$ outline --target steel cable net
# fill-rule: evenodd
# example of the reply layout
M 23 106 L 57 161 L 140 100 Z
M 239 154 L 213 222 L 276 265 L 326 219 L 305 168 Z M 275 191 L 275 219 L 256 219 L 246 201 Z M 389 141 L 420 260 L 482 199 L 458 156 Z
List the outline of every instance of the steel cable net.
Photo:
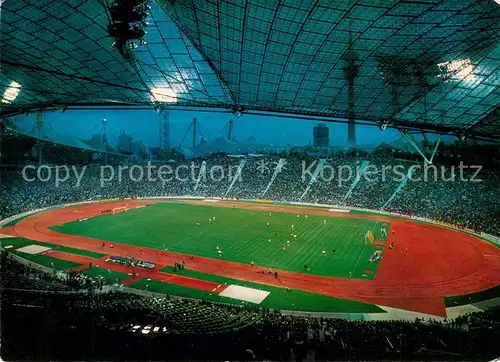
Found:
M 2 3 L 0 93 L 3 109 L 55 104 L 168 104 L 250 109 L 330 116 L 346 117 L 350 109 L 358 119 L 379 121 L 389 119 L 409 125 L 465 129 L 500 136 L 498 109 L 500 102 L 500 6 L 495 1 L 469 0 L 464 1 L 436 0 L 431 2 L 391 0 L 313 1 L 276 1 L 258 0 L 226 1 L 160 0 L 152 2 L 145 42 L 134 51 L 132 59 L 126 59 L 112 46 L 113 40 L 107 32 L 109 21 L 105 7 L 112 4 L 106 0 L 19 0 Z M 345 72 L 350 60 L 357 72 Z M 349 89 L 352 93 L 353 107 L 349 107 Z
M 98 0 L 77 1 L 73 0 L 54 0 L 37 2 L 20 0 L 2 3 L 1 42 L 2 50 L 1 54 L 2 70 L 0 77 L 0 93 L 3 108 L 58 104 L 161 104 L 165 103 L 199 105 L 218 105 L 228 103 L 227 91 L 190 42 L 177 28 L 174 22 L 152 2 L 150 15 L 146 20 L 149 24 L 144 35 L 145 44 L 137 48 L 130 60 L 123 56 L 113 45 L 115 39 L 108 34 L 109 19 L 106 10 L 109 4 Z
M 355 52 L 357 71 L 354 81 L 354 110 L 356 118 L 381 120 L 392 118 L 406 122 L 467 128 L 481 122 L 500 102 L 500 51 L 499 42 L 500 6 L 493 1 L 437 1 L 427 2 L 386 0 L 358 1 L 270 1 L 248 0 L 236 2 L 226 1 L 158 0 L 159 4 L 180 24 L 186 33 L 208 58 L 232 91 L 237 102 L 248 107 L 345 117 L 348 106 L 348 81 L 345 70 L 347 54 Z M 498 127 L 498 116 L 494 120 Z

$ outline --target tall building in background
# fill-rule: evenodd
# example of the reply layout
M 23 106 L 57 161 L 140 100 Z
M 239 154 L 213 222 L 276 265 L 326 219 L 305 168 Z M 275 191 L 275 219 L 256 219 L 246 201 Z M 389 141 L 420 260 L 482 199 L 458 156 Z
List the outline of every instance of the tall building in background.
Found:
M 160 148 L 161 150 L 169 152 L 170 150 L 170 126 L 168 110 L 165 108 L 159 109 L 158 115 L 159 123 Z
M 118 136 L 117 149 L 118 152 L 126 154 L 131 154 L 132 152 L 132 137 L 124 132 L 123 130 L 122 133 Z
M 145 158 L 146 152 L 147 154 L 147 149 L 146 144 L 142 141 L 132 141 L 131 144 L 131 153 L 139 157 L 140 158 Z
M 99 150 L 106 150 L 107 141 L 107 137 L 101 134 L 93 134 L 90 139 L 84 140 L 84 141 L 92 147 Z
M 329 128 L 324 124 L 323 123 L 316 125 L 313 129 L 313 146 L 320 147 L 328 147 L 329 145 Z

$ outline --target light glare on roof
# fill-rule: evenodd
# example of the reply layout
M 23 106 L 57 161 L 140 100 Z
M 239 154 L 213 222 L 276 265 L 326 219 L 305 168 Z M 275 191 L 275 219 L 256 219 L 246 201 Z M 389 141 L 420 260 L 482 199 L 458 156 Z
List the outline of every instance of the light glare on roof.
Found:
M 165 87 L 156 87 L 158 88 L 153 88 L 150 90 L 152 97 L 152 101 L 160 102 L 165 103 L 173 103 L 177 102 L 177 95 L 175 91 L 173 89 Z
M 474 81 L 475 77 L 472 73 L 474 69 L 474 66 L 471 60 L 468 58 L 466 59 L 449 61 L 437 64 L 439 69 L 443 72 L 442 76 L 446 77 L 451 76 L 451 79 L 460 81 L 465 80 L 470 81 Z
M 18 83 L 14 81 L 13 80 L 5 91 L 1 100 L 2 103 L 4 103 L 8 104 L 15 100 L 20 91 L 21 85 Z

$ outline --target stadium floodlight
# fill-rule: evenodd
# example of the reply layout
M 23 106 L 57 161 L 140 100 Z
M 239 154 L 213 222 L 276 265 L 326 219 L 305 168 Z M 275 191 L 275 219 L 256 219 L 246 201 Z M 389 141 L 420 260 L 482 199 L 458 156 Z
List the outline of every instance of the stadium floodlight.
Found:
M 168 87 L 155 87 L 150 90 L 151 96 L 151 100 L 154 101 L 164 103 L 173 103 L 177 102 L 177 94 L 172 88 Z
M 244 111 L 244 107 L 241 105 L 236 105 L 232 107 L 232 112 L 235 117 L 240 118 L 242 114 Z
M 472 62 L 470 58 L 465 59 L 448 61 L 446 62 L 438 63 L 437 66 L 441 73 L 438 77 L 445 78 L 445 80 L 452 80 L 468 82 L 473 82 L 476 80 L 477 76 L 473 74 L 475 67 Z
M 384 131 L 389 127 L 387 126 L 391 123 L 390 122 L 389 120 L 384 120 L 380 123 L 379 127 L 381 131 Z
M 2 103 L 9 104 L 14 101 L 17 97 L 20 91 L 21 87 L 21 85 L 15 81 L 12 81 L 4 92 L 3 97 L 2 95 L 1 101 Z
M 107 29 L 109 35 L 115 39 L 113 46 L 118 49 L 123 56 L 128 57 L 132 51 L 142 45 L 146 44 L 144 37 L 146 33 L 145 28 L 150 24 L 146 20 L 150 15 L 151 8 L 147 0 L 115 0 L 109 9 L 109 14 L 110 22 Z

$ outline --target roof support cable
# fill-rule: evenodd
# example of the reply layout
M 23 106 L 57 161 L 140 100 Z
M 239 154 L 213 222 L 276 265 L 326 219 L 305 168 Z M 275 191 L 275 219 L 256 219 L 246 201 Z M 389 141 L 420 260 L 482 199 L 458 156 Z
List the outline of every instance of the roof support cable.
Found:
M 429 159 L 424 153 L 424 152 L 418 145 L 415 141 L 407 131 L 403 129 L 399 129 L 399 131 L 402 135 L 415 150 L 423 157 L 424 161 L 428 164 L 432 164 L 439 145 L 441 141 L 441 134 L 439 137 L 438 141 L 437 141 Z

